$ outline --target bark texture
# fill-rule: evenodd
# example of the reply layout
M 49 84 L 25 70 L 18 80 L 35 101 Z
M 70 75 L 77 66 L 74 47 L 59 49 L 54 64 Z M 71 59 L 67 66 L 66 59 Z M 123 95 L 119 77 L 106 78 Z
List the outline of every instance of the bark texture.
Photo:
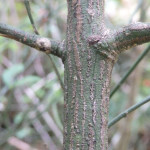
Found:
M 111 73 L 116 55 L 109 54 L 104 52 L 104 49 L 99 49 L 92 46 L 103 37 L 104 38 L 107 33 L 103 20 L 103 1 L 99 0 L 92 1 L 94 0 L 85 1 L 77 0 L 73 0 L 68 2 L 68 11 L 67 34 L 67 42 L 66 47 L 67 51 L 66 58 L 67 58 L 64 63 L 65 69 L 65 106 L 64 113 L 65 117 L 64 124 L 64 150 L 107 150 L 108 145 L 107 132 L 108 115 L 109 97 L 110 81 Z

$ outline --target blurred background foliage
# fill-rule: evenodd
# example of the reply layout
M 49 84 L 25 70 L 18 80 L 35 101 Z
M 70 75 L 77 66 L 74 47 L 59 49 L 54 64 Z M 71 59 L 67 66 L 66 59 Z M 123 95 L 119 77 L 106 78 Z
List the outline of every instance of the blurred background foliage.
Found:
M 12 40 L 0 37 L 0 121 L 0 150 L 51 150 L 62 150 L 63 130 L 63 92 L 48 56 Z M 150 150 L 150 104 L 148 103 L 116 124 L 109 131 L 109 138 L 110 150 Z M 109 120 L 110 120 L 127 108 L 140 101 L 150 95 L 150 52 L 140 63 L 126 81 L 111 99 Z M 67 5 L 65 0 L 31 0 L 32 13 L 38 30 L 41 35 L 58 40 L 63 40 L 65 37 L 67 14 Z M 122 25 L 126 25 L 130 22 L 141 21 L 150 22 L 150 0 L 106 0 L 106 21 L 109 27 L 113 29 Z M 25 7 L 22 0 L 0 0 L 0 22 L 12 25 L 28 32 L 33 32 Z M 145 44 L 123 54 L 119 58 L 113 70 L 111 91 L 115 86 L 129 69 L 148 44 Z M 57 57 L 51 56 L 56 65 L 63 81 L 64 71 L 62 62 Z

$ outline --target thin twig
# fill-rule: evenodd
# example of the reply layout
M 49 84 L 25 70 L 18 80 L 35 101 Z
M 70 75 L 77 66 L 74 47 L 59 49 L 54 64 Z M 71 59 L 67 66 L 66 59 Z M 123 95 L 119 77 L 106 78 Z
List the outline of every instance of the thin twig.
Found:
M 35 34 L 39 35 L 39 33 L 36 28 L 33 17 L 32 17 L 30 5 L 29 0 L 24 0 L 24 2 L 28 15 L 29 19 L 34 30 Z M 64 87 L 63 82 L 60 75 L 58 70 L 51 56 L 47 54 L 47 55 L 49 58 L 50 59 L 50 63 L 51 63 L 54 70 L 58 78 L 58 80 L 60 84 L 63 91 L 64 91 Z
M 47 124 L 50 129 L 52 129 L 52 130 L 58 139 L 61 144 L 63 143 L 63 139 L 62 141 L 63 138 L 61 130 L 60 130 L 56 124 L 51 116 L 48 112 L 43 112 L 45 108 L 44 104 L 40 104 L 40 102 L 39 98 L 35 95 L 34 91 L 30 88 L 29 88 L 24 91 L 26 94 L 32 101 L 34 105 L 39 106 L 38 108 L 37 106 L 37 110 L 41 113 L 43 114 L 41 115 L 44 120 Z M 30 121 L 33 121 L 33 118 L 31 118 L 32 120 Z M 31 116 L 30 114 L 29 116 Z
M 38 35 L 39 35 L 39 32 L 37 30 L 32 16 L 31 11 L 29 0 L 24 0 L 24 2 L 28 15 L 30 21 L 35 33 Z
M 57 76 L 59 82 L 63 91 L 64 91 L 64 85 L 60 75 L 56 66 L 51 56 L 47 54 L 47 55 L 49 58 L 53 68 Z
M 136 7 L 131 16 L 129 20 L 129 23 L 131 23 L 133 19 L 133 18 L 140 8 L 143 2 L 143 0 L 138 0 L 137 6 Z
M 120 87 L 128 77 L 134 70 L 144 57 L 146 56 L 150 49 L 150 44 L 138 58 L 131 68 L 129 70 L 124 76 L 121 80 L 112 91 L 110 95 L 110 99 Z
M 27 143 L 26 143 L 23 141 L 13 136 L 11 137 L 9 137 L 8 142 L 9 144 L 20 150 L 39 150 L 35 148 L 34 148 L 30 145 Z
M 148 97 L 142 101 L 134 105 L 123 112 L 117 116 L 111 121 L 108 123 L 108 128 L 109 128 L 119 121 L 120 120 L 125 117 L 130 113 L 132 112 L 141 106 L 150 101 L 150 96 Z

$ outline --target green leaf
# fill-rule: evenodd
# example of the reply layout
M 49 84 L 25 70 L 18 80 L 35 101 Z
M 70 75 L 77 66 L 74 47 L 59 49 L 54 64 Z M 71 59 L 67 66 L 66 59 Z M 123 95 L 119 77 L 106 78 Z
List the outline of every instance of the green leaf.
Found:
M 31 76 L 27 76 L 20 79 L 15 82 L 14 86 L 17 87 L 18 86 L 31 85 L 34 83 L 38 82 L 41 78 L 37 76 L 35 76 L 29 75 Z
M 15 116 L 14 121 L 15 124 L 19 124 L 23 121 L 23 117 L 24 115 L 22 111 L 21 113 L 19 113 Z
M 43 96 L 47 93 L 45 93 L 45 90 L 46 89 L 42 88 L 36 91 L 36 95 L 40 98 L 45 97 Z
M 12 85 L 15 81 L 15 79 L 16 75 L 17 75 L 22 72 L 24 71 L 24 67 L 23 64 L 18 64 L 14 65 L 3 72 L 2 77 L 3 81 L 8 87 L 12 86 Z
M 32 131 L 29 127 L 26 127 L 20 130 L 16 133 L 16 136 L 21 139 L 26 137 L 30 135 Z

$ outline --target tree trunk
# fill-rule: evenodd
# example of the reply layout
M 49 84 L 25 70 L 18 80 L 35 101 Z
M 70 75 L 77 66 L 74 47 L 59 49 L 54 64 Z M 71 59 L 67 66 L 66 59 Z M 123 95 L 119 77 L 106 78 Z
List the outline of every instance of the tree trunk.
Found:
M 68 15 L 67 38 L 67 43 L 66 47 L 67 51 L 67 58 L 64 62 L 65 72 L 65 104 L 64 109 L 65 113 L 64 128 L 64 150 L 80 150 L 78 149 L 87 150 L 107 150 L 108 144 L 108 136 L 107 131 L 108 115 L 110 80 L 111 76 L 112 68 L 114 64 L 114 60 L 104 55 L 101 55 L 101 52 L 91 46 L 91 45 L 95 43 L 91 43 L 87 40 L 90 35 L 95 41 L 97 37 L 91 35 L 95 35 L 101 34 L 103 37 L 104 31 L 103 16 L 99 13 L 103 10 L 101 10 L 101 5 L 99 5 L 100 1 L 99 0 L 95 1 L 89 0 L 91 1 L 82 2 L 81 0 L 75 1 L 68 1 Z
M 65 61 L 65 106 L 64 111 L 65 109 L 64 132 L 64 150 L 75 149 L 80 149 L 87 150 L 85 149 L 94 150 L 98 150 L 102 149 L 103 150 L 107 149 L 107 129 L 108 117 L 109 95 L 110 77 L 113 64 L 110 60 L 104 58 L 91 52 L 91 55 L 84 55 L 84 57 L 80 57 L 82 52 L 79 52 L 80 49 L 73 48 L 75 54 L 67 53 L 71 60 Z M 88 62 L 87 57 L 94 57 L 91 59 L 90 66 L 88 66 Z

